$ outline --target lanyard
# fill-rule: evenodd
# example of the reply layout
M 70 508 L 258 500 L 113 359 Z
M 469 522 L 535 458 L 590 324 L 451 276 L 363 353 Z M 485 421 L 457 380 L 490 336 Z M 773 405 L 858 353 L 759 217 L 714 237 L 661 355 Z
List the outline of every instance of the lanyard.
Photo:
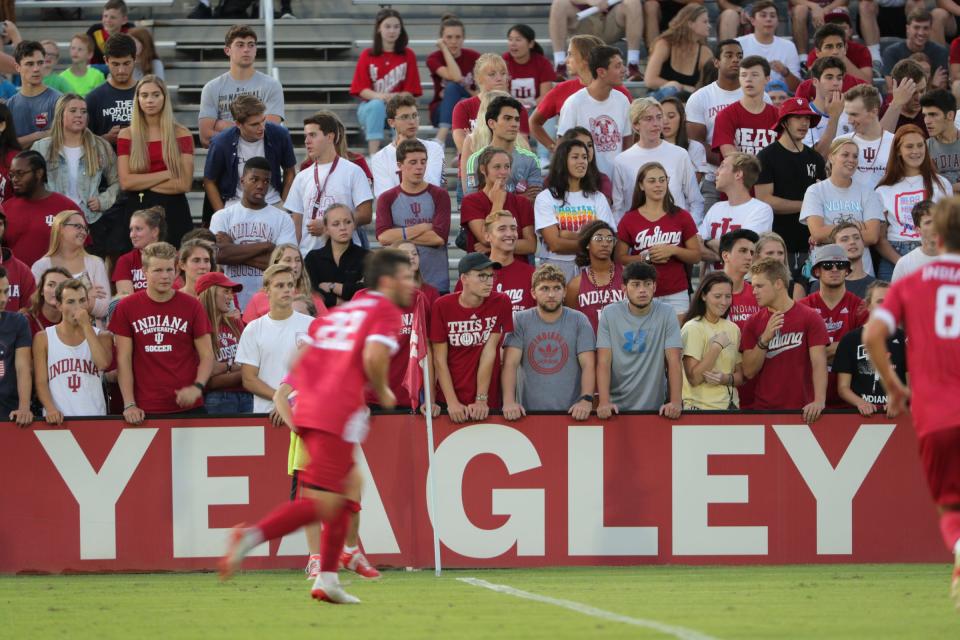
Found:
M 318 216 L 318 212 L 323 213 L 320 211 L 321 204 L 325 191 L 328 182 L 335 170 L 339 161 L 340 157 L 336 155 L 327 175 L 324 180 L 322 186 L 319 181 L 319 172 L 317 163 L 314 163 L 314 179 L 317 191 L 313 208 L 311 219 L 316 219 Z

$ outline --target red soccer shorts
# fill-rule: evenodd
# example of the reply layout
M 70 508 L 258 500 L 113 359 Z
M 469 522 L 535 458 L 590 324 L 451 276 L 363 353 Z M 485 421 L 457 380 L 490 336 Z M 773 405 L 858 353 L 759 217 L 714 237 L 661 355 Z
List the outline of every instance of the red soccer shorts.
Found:
M 329 432 L 315 429 L 304 428 L 300 430 L 300 435 L 306 446 L 310 459 L 307 468 L 299 474 L 301 482 L 305 485 L 319 488 L 336 493 L 342 494 L 344 481 L 354 464 L 354 443 L 344 441 L 340 436 Z
M 960 427 L 953 427 L 928 433 L 919 438 L 919 452 L 931 494 L 938 505 L 960 505 Z

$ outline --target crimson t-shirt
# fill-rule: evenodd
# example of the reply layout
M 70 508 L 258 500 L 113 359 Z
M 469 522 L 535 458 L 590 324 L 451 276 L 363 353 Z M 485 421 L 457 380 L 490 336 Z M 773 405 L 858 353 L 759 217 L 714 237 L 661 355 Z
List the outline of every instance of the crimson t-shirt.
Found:
M 493 291 L 504 294 L 511 300 L 513 313 L 533 307 L 537 304 L 532 294 L 532 277 L 535 270 L 534 266 L 519 258 L 515 258 L 511 263 L 494 272 Z M 462 290 L 462 282 L 458 279 L 454 291 L 458 293 Z
M 411 305 L 400 308 L 401 314 L 401 325 L 397 338 L 398 349 L 391 359 L 388 373 L 389 385 L 397 400 L 397 407 L 416 409 L 419 405 L 419 398 L 411 400 L 408 390 L 403 386 L 410 361 L 410 342 L 415 320 L 415 313 L 418 305 L 422 305 L 424 329 L 429 326 L 431 307 L 428 301 L 430 296 L 422 290 L 416 289 Z M 379 404 L 380 400 L 372 388 L 368 386 L 365 389 L 365 401 L 369 404 Z M 355 294 L 355 298 L 367 292 L 366 288 Z M 428 339 L 426 335 L 419 335 L 418 339 L 422 341 Z M 435 393 L 431 396 L 435 398 Z
M 949 50 L 949 64 L 960 64 L 960 38 L 955 38 L 951 43 Z
M 667 214 L 655 221 L 650 221 L 636 209 L 626 212 L 618 224 L 617 237 L 629 247 L 629 255 L 638 255 L 656 245 L 669 244 L 684 248 L 687 241 L 699 232 L 690 214 L 681 208 L 672 214 Z M 687 290 L 688 283 L 685 264 L 678 259 L 671 257 L 666 263 L 653 265 L 657 270 L 656 296 L 663 296 Z
M 4 309 L 10 312 L 15 312 L 29 305 L 29 300 L 36 289 L 36 281 L 30 267 L 14 256 L 8 248 L 0 248 L 0 264 L 6 269 L 9 286 L 8 300 Z
M 862 299 L 848 290 L 839 303 L 832 310 L 827 306 L 822 297 L 820 290 L 797 301 L 799 303 L 809 307 L 817 312 L 824 321 L 830 344 L 839 343 L 840 339 L 849 332 L 865 324 L 868 316 Z M 829 366 L 827 404 L 832 408 L 847 408 L 847 403 L 840 398 L 837 388 L 837 376 Z
M 52 222 L 55 216 L 62 211 L 69 210 L 80 211 L 80 207 L 70 199 L 58 193 L 51 192 L 45 197 L 37 201 L 33 201 L 17 196 L 4 201 L 3 207 L 6 217 L 5 243 L 21 261 L 28 265 L 32 265 L 47 253 L 49 248 Z
M 829 340 L 824 322 L 816 312 L 806 306 L 794 303 L 785 315 L 784 323 L 771 340 L 761 369 L 755 377 L 755 395 L 752 410 L 799 410 L 814 400 L 812 369 L 809 353 L 811 347 L 829 345 Z M 755 347 L 759 338 L 763 333 L 772 314 L 769 309 L 763 308 L 751 318 L 742 329 L 741 352 L 745 352 Z
M 366 49 L 361 53 L 350 89 L 351 96 L 359 97 L 362 89 L 370 89 L 379 93 L 387 93 L 408 92 L 415 96 L 421 96 L 422 90 L 415 52 L 408 46 L 403 54 L 385 52 L 378 56 L 374 55 L 372 49 Z
M 528 109 L 536 105 L 536 99 L 540 97 L 540 85 L 545 82 L 553 82 L 556 78 L 556 72 L 551 62 L 544 55 L 531 52 L 529 59 L 526 63 L 522 64 L 516 62 L 508 52 L 503 54 L 503 58 L 507 64 L 508 74 L 510 78 L 510 93 Z
M 846 56 L 856 67 L 861 69 L 872 67 L 872 58 L 867 47 L 857 42 L 848 40 L 846 43 Z M 818 56 L 816 47 L 808 52 L 807 63 L 807 68 L 811 69 Z M 951 56 L 953 50 L 951 45 Z M 953 62 L 952 56 L 950 61 Z
M 436 70 L 446 66 L 443 53 L 438 50 L 433 52 L 427 57 L 426 62 L 434 87 L 434 95 L 429 106 L 431 112 L 442 99 L 443 88 L 448 82 L 440 77 Z M 481 54 L 477 51 L 462 47 L 460 57 L 455 59 L 463 79 L 462 85 L 475 91 L 476 87 L 473 76 L 474 67 Z
M 466 236 L 467 242 L 467 252 L 473 252 L 475 244 L 478 240 L 469 229 L 469 222 L 473 220 L 484 221 L 487 215 L 491 214 L 493 204 L 486 194 L 481 190 L 464 196 L 460 206 L 460 224 L 467 232 Z M 509 192 L 506 196 L 504 203 L 504 210 L 510 211 L 517 221 L 519 238 L 522 238 L 523 228 L 534 226 L 534 212 L 532 203 L 525 197 Z
M 750 282 L 744 281 L 743 288 L 740 293 L 734 293 L 728 315 L 728 319 L 739 327 L 742 331 L 750 318 L 761 309 L 758 305 Z
M 546 93 L 536 107 L 536 111 L 546 120 L 558 116 L 565 101 L 576 92 L 586 87 L 579 78 L 573 78 L 555 85 L 551 90 Z M 633 98 L 628 89 L 621 85 L 614 87 L 614 89 L 619 91 L 632 102 Z
M 228 368 L 232 366 L 235 360 L 239 342 L 240 335 L 244 328 L 244 322 L 239 318 L 234 318 L 237 328 L 237 332 L 234 332 L 225 320 L 221 320 L 217 333 L 214 345 L 215 362 L 227 364 Z M 229 392 L 246 392 L 242 385 L 235 387 L 216 389 L 216 391 Z
M 177 292 L 166 302 L 153 301 L 144 290 L 121 299 L 110 320 L 109 330 L 116 335 L 133 339 L 132 362 L 135 398 L 138 406 L 148 413 L 175 413 L 202 406 L 202 396 L 193 407 L 179 407 L 176 402 L 176 390 L 195 384 L 199 362 L 199 355 L 194 341 L 211 333 L 210 321 L 199 301 L 184 293 Z
M 132 281 L 134 292 L 146 289 L 147 285 L 142 266 L 142 258 L 140 250 L 135 248 L 119 257 L 113 272 L 112 279 L 114 283 L 125 280 Z
M 721 145 L 728 144 L 735 146 L 738 151 L 756 156 L 764 148 L 777 139 L 777 134 L 775 130 L 779 117 L 777 108 L 770 104 L 764 104 L 763 110 L 758 114 L 751 113 L 738 101 L 727 106 L 718 113 L 715 120 L 713 138 L 711 147 L 714 151 L 719 152 Z
M 513 330 L 511 301 L 506 295 L 494 291 L 478 308 L 466 308 L 459 303 L 460 293 L 453 293 L 440 297 L 433 306 L 429 334 L 431 342 L 448 344 L 447 363 L 458 400 L 465 405 L 474 403 L 477 392 L 477 371 L 484 346 L 493 333 L 504 335 Z M 488 394 L 488 405 L 492 408 L 500 408 L 499 372 L 501 363 L 499 348 L 497 349 Z M 443 402 L 443 392 L 438 391 L 438 400 Z
M 452 129 L 465 129 L 472 134 L 477 122 L 480 104 L 480 96 L 478 95 L 459 101 L 454 108 L 452 116 Z M 520 132 L 529 136 L 529 118 L 526 108 L 523 108 L 520 114 Z

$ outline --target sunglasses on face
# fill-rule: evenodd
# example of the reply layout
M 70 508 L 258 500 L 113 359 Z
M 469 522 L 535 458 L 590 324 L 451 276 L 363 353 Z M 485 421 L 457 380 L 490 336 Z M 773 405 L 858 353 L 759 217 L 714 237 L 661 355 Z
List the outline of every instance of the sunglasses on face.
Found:
M 820 269 L 828 271 L 837 270 L 847 270 L 850 266 L 848 262 L 824 262 L 817 265 Z

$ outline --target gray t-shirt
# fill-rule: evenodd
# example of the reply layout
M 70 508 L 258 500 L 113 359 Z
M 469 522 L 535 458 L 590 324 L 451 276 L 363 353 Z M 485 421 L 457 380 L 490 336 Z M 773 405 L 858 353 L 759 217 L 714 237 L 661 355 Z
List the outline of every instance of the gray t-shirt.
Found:
M 581 396 L 581 369 L 578 358 L 579 354 L 594 350 L 595 345 L 592 327 L 584 314 L 574 309 L 563 308 L 561 317 L 553 323 L 547 323 L 540 316 L 536 307 L 514 313 L 513 322 L 514 330 L 505 337 L 505 347 L 521 349 L 522 354 L 519 379 L 521 383 L 520 403 L 526 410 L 566 412 Z
M 429 222 L 437 235 L 446 240 L 449 233 L 451 210 L 451 202 L 447 190 L 433 185 L 427 185 L 426 189 L 418 193 L 408 193 L 400 186 L 392 188 L 380 196 L 377 203 L 377 223 L 376 230 L 378 236 L 387 229 L 411 226 Z M 426 282 L 437 289 L 442 294 L 450 291 L 448 252 L 446 243 L 440 246 L 434 247 L 417 244 L 421 275 Z
M 612 353 L 611 376 L 611 400 L 622 411 L 658 410 L 667 399 L 667 388 L 665 353 L 669 348 L 682 349 L 682 341 L 680 328 L 675 311 L 668 304 L 655 300 L 651 304 L 650 312 L 643 316 L 632 315 L 628 307 L 628 299 L 606 306 L 600 316 L 596 348 L 610 349 Z
M 960 179 L 960 138 L 951 144 L 945 144 L 938 141 L 931 136 L 927 141 L 928 150 L 931 158 L 938 173 L 948 180 L 952 184 L 956 184 Z
M 241 95 L 248 94 L 256 95 L 266 106 L 266 115 L 275 115 L 284 118 L 284 99 L 281 85 L 273 78 L 260 72 L 255 72 L 251 78 L 245 81 L 237 81 L 227 72 L 205 83 L 201 93 L 201 101 L 199 115 L 200 119 L 207 118 L 232 121 L 233 117 L 230 112 L 230 106 L 234 99 Z
M 28 97 L 19 92 L 7 101 L 7 105 L 12 114 L 13 122 L 17 136 L 22 136 L 49 129 L 52 124 L 56 103 L 62 93 L 48 87 L 44 92 L 36 96 Z

